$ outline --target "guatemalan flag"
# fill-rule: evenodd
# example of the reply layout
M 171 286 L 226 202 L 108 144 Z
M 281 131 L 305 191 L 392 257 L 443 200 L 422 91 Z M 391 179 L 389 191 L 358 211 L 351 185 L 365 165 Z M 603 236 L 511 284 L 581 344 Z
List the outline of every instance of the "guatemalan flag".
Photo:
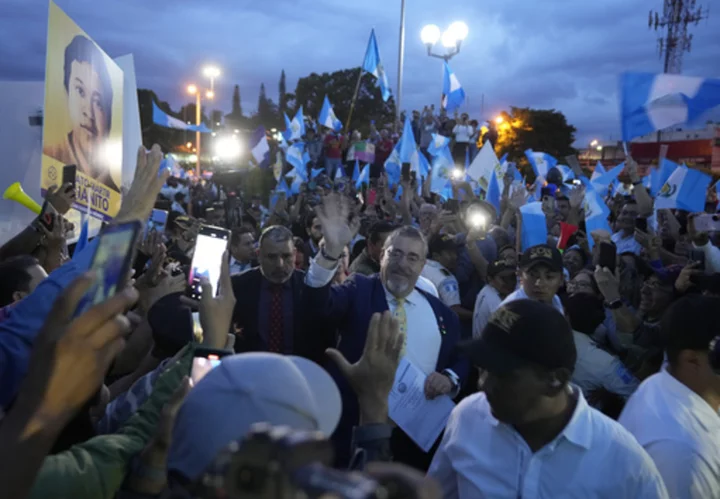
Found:
M 335 132 L 339 132 L 343 126 L 339 119 L 335 115 L 333 108 L 327 96 L 325 96 L 322 108 L 320 112 L 318 120 L 320 125 L 335 131 Z
M 521 217 L 521 249 L 524 251 L 533 246 L 540 244 L 547 244 L 547 230 L 546 217 L 542 210 L 542 203 L 538 201 L 525 204 L 519 209 Z
M 283 133 L 284 138 L 288 141 L 301 139 L 305 134 L 305 128 L 303 112 L 303 108 L 302 105 L 294 117 L 291 121 L 285 113 L 284 119 L 285 118 L 286 129 Z
M 428 153 L 434 157 L 439 155 L 445 147 L 449 146 L 450 142 L 450 137 L 446 137 L 442 135 L 438 134 L 432 134 L 432 139 L 428 147 Z
M 300 170 L 305 170 L 305 165 L 310 161 L 309 155 L 305 149 L 305 144 L 302 142 L 296 142 L 289 147 L 286 154 L 286 161 L 294 167 Z
M 547 153 L 541 152 L 536 152 L 531 149 L 526 149 L 525 154 L 533 169 L 537 177 L 538 176 L 542 176 L 543 178 L 547 178 L 549 170 L 557 164 L 557 159 Z
M 627 142 L 636 137 L 677 125 L 702 126 L 702 118 L 705 113 L 720 105 L 720 79 L 709 79 L 670 74 L 637 73 L 629 72 L 623 74 L 620 78 L 621 108 L 621 121 L 623 140 Z
M 386 101 L 390 98 L 391 92 L 389 82 L 380 58 L 379 49 L 373 28 L 371 33 L 367 48 L 363 65 L 363 70 L 371 74 L 376 78 L 381 90 L 383 100 Z
M 696 170 L 692 170 L 683 165 L 677 168 L 668 179 L 661 189 L 655 200 L 655 209 L 662 209 L 666 208 L 686 210 L 692 212 L 700 212 L 704 211 L 707 190 L 712 180 L 710 176 Z
M 253 134 L 250 140 L 250 144 L 252 156 L 260 167 L 265 167 L 269 166 L 269 156 L 270 150 L 264 126 L 261 125 Z
M 589 235 L 596 230 L 603 230 L 612 233 L 608 220 L 610 211 L 599 193 L 594 189 L 586 189 L 583 204 L 585 218 L 586 232 L 588 236 L 588 243 L 591 249 L 594 245 L 593 238 Z
M 449 67 L 446 61 L 444 67 L 443 92 L 442 101 L 442 105 L 448 112 L 452 112 L 458 109 L 465 102 L 465 92 L 456 76 Z

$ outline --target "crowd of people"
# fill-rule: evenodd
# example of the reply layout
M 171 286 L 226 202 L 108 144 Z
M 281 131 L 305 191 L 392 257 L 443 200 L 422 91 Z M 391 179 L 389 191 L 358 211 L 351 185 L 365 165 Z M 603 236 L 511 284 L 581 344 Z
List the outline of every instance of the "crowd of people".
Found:
M 376 146 L 376 165 L 367 186 L 360 188 L 335 174 L 338 167 L 354 162 L 352 146 L 342 134 L 309 131 L 305 141 L 313 165 L 325 169 L 293 197 L 245 195 L 212 181 L 190 182 L 157 174 L 163 156 L 158 146 L 139 152 L 135 178 L 111 226 L 135 220 L 146 223 L 154 208 L 169 210 L 166 226 L 148 230 L 134 254 L 132 278 L 114 296 L 78 315 L 76 308 L 94 280 L 88 272 L 97 241 L 68 252 L 64 219 L 75 199 L 71 185 L 49 190 L 46 200 L 58 211 L 52 231 L 37 221 L 0 248 L 0 443 L 0 488 L 7 497 L 128 498 L 157 497 L 234 497 L 198 493 L 223 450 L 253 433 L 257 423 L 325 434 L 332 442 L 334 468 L 360 470 L 379 483 L 404 483 L 407 497 L 480 498 L 539 497 L 720 498 L 720 279 L 719 234 L 699 229 L 695 221 L 705 214 L 657 208 L 631 157 L 625 163 L 631 194 L 607 193 L 609 230 L 586 231 L 583 198 L 587 184 L 569 184 L 551 170 L 541 194 L 548 240 L 523 248 L 520 211 L 535 189 L 515 189 L 511 172 L 502 179 L 499 209 L 453 180 L 454 199 L 441 199 L 408 174 L 393 186 L 381 167 L 395 145 L 387 129 L 369 133 Z M 408 362 L 423 374 L 422 396 L 428 401 L 450 399 L 456 404 L 435 443 L 426 450 L 392 418 L 391 393 L 400 362 Z M 449 135 L 455 164 L 461 168 L 472 145 L 495 139 L 492 128 L 484 133 L 465 115 L 452 121 L 428 108 L 412 115 L 416 144 L 425 153 L 435 133 Z M 203 224 L 232 230 L 216 293 L 205 279 L 199 302 L 185 296 L 195 243 Z M 202 348 L 229 353 L 196 384 L 189 378 L 193 359 Z M 715 213 L 716 199 L 708 195 L 705 212 Z M 272 458 L 257 452 L 255 464 Z

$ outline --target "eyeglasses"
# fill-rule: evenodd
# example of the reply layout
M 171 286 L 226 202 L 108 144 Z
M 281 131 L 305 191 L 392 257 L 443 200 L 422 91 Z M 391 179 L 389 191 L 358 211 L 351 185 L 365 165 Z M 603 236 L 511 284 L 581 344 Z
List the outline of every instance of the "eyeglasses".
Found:
M 391 260 L 396 261 L 406 258 L 408 262 L 414 265 L 421 261 L 421 257 L 414 253 L 406 253 L 401 250 L 397 249 L 393 249 L 388 252 L 388 256 Z

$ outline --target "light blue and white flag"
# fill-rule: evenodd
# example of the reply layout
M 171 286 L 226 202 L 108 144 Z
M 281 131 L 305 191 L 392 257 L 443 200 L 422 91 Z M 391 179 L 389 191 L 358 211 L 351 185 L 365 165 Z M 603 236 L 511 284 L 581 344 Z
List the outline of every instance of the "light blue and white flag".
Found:
M 380 58 L 379 50 L 374 30 L 373 28 L 369 40 L 362 69 L 373 75 L 376 78 L 381 90 L 383 100 L 386 101 L 390 98 L 391 92 L 388 78 Z
M 411 165 L 412 171 L 416 171 L 417 177 L 423 179 L 429 177 L 430 165 L 427 159 L 423 153 L 418 149 L 413 157 L 413 161 L 411 161 Z M 417 163 L 417 165 L 414 164 Z
M 358 181 L 360 174 L 359 162 L 356 158 L 355 162 L 352 175 L 352 180 L 356 182 Z
M 290 178 L 294 179 L 295 178 L 299 178 L 303 181 L 307 181 L 307 176 L 304 171 L 304 169 L 293 168 L 284 175 L 286 179 Z
M 298 140 L 302 138 L 305 134 L 305 126 L 303 112 L 303 107 L 301 106 L 293 119 L 291 121 L 285 113 L 284 117 L 286 126 L 286 130 L 282 134 L 287 141 Z
M 547 178 L 549 170 L 557 164 L 557 159 L 547 153 L 541 152 L 536 152 L 531 149 L 526 149 L 525 154 L 533 169 L 537 177 L 538 176 L 542 176 L 543 178 Z
M 444 73 L 442 99 L 442 106 L 449 112 L 453 112 L 459 108 L 465 101 L 465 92 L 456 76 L 449 67 L 446 61 L 444 67 Z
M 678 164 L 664 157 L 659 169 L 652 168 L 651 175 L 654 175 L 652 181 L 651 194 L 656 197 L 664 185 L 679 166 Z
M 636 137 L 677 125 L 703 126 L 703 115 L 720 105 L 720 79 L 710 79 L 672 74 L 661 74 L 628 72 L 620 76 L 622 137 L 627 143 Z
M 490 203 L 495 209 L 497 214 L 501 213 L 500 203 L 501 199 L 501 194 L 500 187 L 495 171 L 493 171 L 488 187 L 486 201 Z
M 74 251 L 73 257 L 81 252 L 87 245 L 89 241 L 89 222 L 91 218 L 91 207 L 92 203 L 88 203 L 85 211 L 81 213 L 81 228 L 80 232 Z
M 451 176 L 454 166 L 451 159 L 448 162 L 448 158 L 444 155 L 440 155 L 434 159 L 432 165 L 430 185 L 430 191 L 440 196 L 446 200 L 452 198 L 452 191 Z
M 360 190 L 363 184 L 369 185 L 370 176 L 369 175 L 370 169 L 370 165 L 366 164 L 363 168 L 358 177 L 355 181 L 355 185 L 356 189 Z
M 449 146 L 450 142 L 450 137 L 446 137 L 437 133 L 432 135 L 432 139 L 428 147 L 428 153 L 434 157 L 441 153 L 443 149 Z
M 284 192 L 286 196 L 286 197 L 290 197 L 292 194 L 289 189 L 286 181 L 285 178 L 281 177 L 277 182 L 277 184 L 275 190 L 278 192 Z
M 565 183 L 575 178 L 575 174 L 569 166 L 559 164 L 554 167 L 561 173 L 563 183 Z
M 305 170 L 305 166 L 310 160 L 309 155 L 305 149 L 305 142 L 297 142 L 289 146 L 286 153 L 286 161 L 294 167 L 300 170 Z
M 320 168 L 312 168 L 311 171 L 311 179 L 314 179 L 319 175 L 324 172 L 324 168 L 322 167 Z
M 610 186 L 614 183 L 625 167 L 625 163 L 623 162 L 608 171 L 596 175 L 598 168 L 594 171 L 590 182 L 594 189 L 603 196 L 607 195 Z
M 334 181 L 338 181 L 345 177 L 344 165 L 339 165 L 336 170 Z
M 253 134 L 250 140 L 251 153 L 258 165 L 263 168 L 269 166 L 269 155 L 270 151 L 265 128 L 261 125 Z
M 342 122 L 337 118 L 335 114 L 332 106 L 327 96 L 325 96 L 324 100 L 323 105 L 318 118 L 319 124 L 336 132 L 339 132 L 343 127 Z
M 157 125 L 169 128 L 206 133 L 213 132 L 205 124 L 195 125 L 189 124 L 179 119 L 169 115 L 160 109 L 153 100 L 153 123 Z
M 663 186 L 655 199 L 655 210 L 665 208 L 686 210 L 690 212 L 700 212 L 704 211 L 707 190 L 712 180 L 710 176 L 696 170 L 692 170 L 683 165 L 677 168 Z
M 642 178 L 642 184 L 646 189 L 649 193 L 651 191 L 652 177 L 651 173 L 650 175 L 647 175 Z M 650 171 L 652 172 L 656 169 L 654 169 Z
M 586 232 L 588 236 L 588 243 L 591 249 L 594 245 L 593 239 L 590 235 L 592 231 L 601 229 L 612 233 L 608 220 L 608 216 L 610 212 L 601 195 L 595 189 L 586 189 L 583 204 L 585 218 Z
M 541 244 L 547 244 L 547 232 L 546 217 L 542 210 L 542 202 L 531 202 L 521 206 L 519 210 L 521 215 L 521 248 L 524 252 L 529 248 Z
M 412 158 L 417 149 L 411 122 L 409 117 L 406 116 L 406 118 L 403 129 L 403 133 L 397 146 L 398 148 L 400 164 L 412 162 Z

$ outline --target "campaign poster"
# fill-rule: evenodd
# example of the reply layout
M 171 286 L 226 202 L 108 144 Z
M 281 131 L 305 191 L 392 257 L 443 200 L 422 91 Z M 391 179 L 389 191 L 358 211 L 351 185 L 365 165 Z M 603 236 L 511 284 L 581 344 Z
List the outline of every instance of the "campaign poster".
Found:
M 115 62 L 51 0 L 49 8 L 49 19 L 46 62 L 41 188 L 43 195 L 50 186 L 62 184 L 64 174 L 76 167 L 76 208 L 84 212 L 89 203 L 93 216 L 109 221 L 117 214 L 121 201 L 123 138 L 123 72 Z

